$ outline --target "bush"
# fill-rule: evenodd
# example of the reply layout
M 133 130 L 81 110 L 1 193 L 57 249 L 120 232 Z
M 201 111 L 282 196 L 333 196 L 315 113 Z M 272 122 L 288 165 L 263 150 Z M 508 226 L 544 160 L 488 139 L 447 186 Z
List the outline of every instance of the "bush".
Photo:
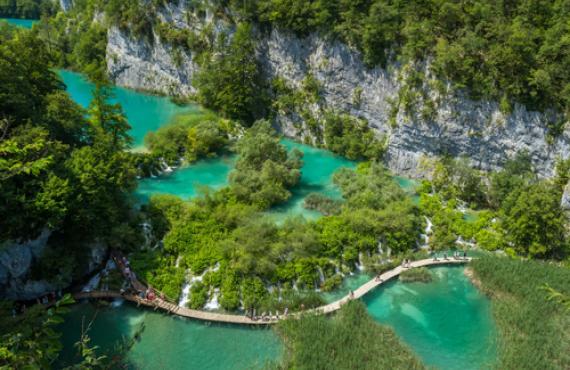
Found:
M 413 282 L 420 282 L 427 283 L 432 281 L 433 277 L 429 270 L 424 267 L 419 268 L 413 268 L 403 271 L 399 276 L 399 280 L 406 283 Z

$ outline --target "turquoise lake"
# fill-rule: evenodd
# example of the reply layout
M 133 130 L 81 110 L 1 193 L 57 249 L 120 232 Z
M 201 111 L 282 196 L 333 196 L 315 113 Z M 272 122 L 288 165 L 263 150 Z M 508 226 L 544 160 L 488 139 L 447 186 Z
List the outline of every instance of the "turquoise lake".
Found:
M 494 345 L 495 331 L 489 310 L 489 301 L 464 276 L 462 267 L 439 267 L 431 270 L 436 279 L 430 284 L 390 282 L 363 298 L 373 319 L 393 328 L 406 344 L 410 346 L 427 365 L 442 369 L 475 369 L 487 367 L 495 358 Z M 169 316 L 124 304 L 116 308 L 104 308 L 99 311 L 91 331 L 92 342 L 106 352 L 122 337 L 131 337 L 143 323 L 145 330 L 126 357 L 132 369 L 244 369 L 261 368 L 269 360 L 277 361 L 283 353 L 282 343 L 273 330 L 203 323 Z M 325 150 L 314 148 L 285 139 L 281 142 L 289 149 L 297 148 L 305 154 L 300 184 L 292 190 L 292 197 L 288 202 L 267 212 L 277 220 L 299 214 L 309 219 L 319 217 L 318 212 L 306 211 L 302 206 L 304 197 L 311 192 L 319 192 L 335 198 L 341 197 L 339 191 L 331 182 L 332 174 L 341 167 L 354 168 L 357 163 L 345 159 Z M 201 187 L 219 188 L 227 184 L 227 176 L 234 166 L 235 156 L 228 156 L 198 162 L 165 175 L 141 180 L 136 195 L 143 200 L 156 193 L 167 193 L 189 198 L 198 195 Z M 168 99 L 115 87 L 116 102 L 121 103 L 131 125 L 136 148 L 141 148 L 145 134 L 167 123 L 177 114 L 200 110 L 197 106 L 179 107 Z M 60 364 L 69 364 L 74 358 L 73 344 L 79 337 L 83 318 L 90 321 L 96 309 L 90 304 L 80 304 L 73 307 L 62 329 L 65 347 Z M 67 71 L 58 71 L 72 97 L 84 107 L 88 106 L 93 86 L 78 74 Z M 366 274 L 357 274 L 347 278 L 339 290 L 326 296 L 329 301 L 340 297 L 370 279 Z M 412 180 L 396 177 L 395 181 L 412 194 L 416 184 Z
M 175 104 L 168 98 L 139 92 L 132 90 L 118 87 L 114 87 L 113 90 L 115 97 L 114 101 L 120 103 L 124 111 L 131 126 L 130 135 L 134 138 L 133 148 L 139 149 L 143 146 L 144 140 L 144 136 L 150 131 L 156 131 L 159 127 L 168 123 L 177 114 L 195 111 L 199 112 L 199 106 L 191 105 L 182 107 Z M 84 107 L 88 107 L 92 96 L 93 84 L 85 79 L 81 74 L 64 70 L 59 70 L 58 73 L 67 87 L 67 91 L 75 101 Z
M 278 221 L 290 216 L 301 215 L 308 219 L 313 219 L 319 217 L 320 213 L 303 209 L 304 198 L 311 192 L 319 192 L 337 199 L 341 196 L 339 190 L 332 184 L 332 174 L 341 167 L 355 168 L 356 163 L 334 154 L 328 151 L 301 144 L 288 139 L 283 139 L 282 143 L 289 150 L 297 149 L 303 152 L 303 160 L 302 175 L 299 184 L 292 191 L 292 195 L 288 202 L 274 208 L 266 214 Z M 235 157 L 221 157 L 213 159 L 199 161 L 191 165 L 157 177 L 142 179 L 136 192 L 138 197 L 144 200 L 154 193 L 164 193 L 176 195 L 186 199 L 191 198 L 198 195 L 200 188 L 206 186 L 216 190 L 227 185 L 227 178 L 235 162 Z
M 363 298 L 370 314 L 377 321 L 393 328 L 400 337 L 422 360 L 426 365 L 441 369 L 477 369 L 490 367 L 495 359 L 495 329 L 492 321 L 488 299 L 475 288 L 464 274 L 464 267 L 437 267 L 430 269 L 435 278 L 432 283 L 402 283 L 396 280 L 376 289 Z M 262 368 L 267 361 L 278 361 L 283 354 L 283 347 L 279 338 L 273 330 L 204 323 L 170 316 L 143 309 L 137 309 L 128 303 L 116 308 L 104 308 L 100 310 L 90 333 L 92 343 L 100 346 L 102 351 L 112 349 L 114 343 L 123 336 L 131 336 L 144 323 L 144 332 L 128 354 L 127 358 L 132 369 L 247 369 Z M 63 327 L 65 348 L 61 360 L 68 363 L 74 359 L 73 343 L 78 339 L 83 317 L 88 321 L 92 318 L 95 310 L 93 305 L 85 303 L 74 306 Z M 369 279 L 364 273 L 346 279 L 344 289 L 358 286 Z
M 7 22 L 16 26 L 24 28 L 31 29 L 34 23 L 39 22 L 36 20 L 27 19 L 7 18 L 0 18 L 0 20 L 7 21 Z

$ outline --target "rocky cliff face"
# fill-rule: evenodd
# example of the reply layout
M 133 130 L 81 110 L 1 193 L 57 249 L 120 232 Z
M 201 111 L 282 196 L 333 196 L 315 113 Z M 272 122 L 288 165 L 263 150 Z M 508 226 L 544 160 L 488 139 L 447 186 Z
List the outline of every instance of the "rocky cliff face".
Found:
M 508 158 L 521 151 L 528 151 L 541 176 L 553 176 L 556 158 L 568 158 L 570 154 L 570 131 L 566 130 L 559 138 L 548 140 L 546 124 L 556 118 L 552 115 L 529 111 L 517 104 L 511 114 L 502 114 L 496 101 L 474 101 L 458 93 L 443 97 L 433 90 L 429 95 L 439 102 L 430 120 L 421 119 L 401 111 L 390 121 L 391 101 L 397 100 L 398 93 L 402 85 L 399 66 L 392 66 L 386 70 L 379 68 L 369 69 L 364 66 L 359 54 L 342 43 L 329 41 L 313 36 L 303 39 L 274 30 L 269 34 L 261 35 L 258 44 L 258 56 L 268 78 L 281 77 L 292 86 L 298 87 L 309 72 L 320 81 L 323 105 L 330 109 L 347 112 L 366 119 L 379 136 L 387 137 L 388 143 L 386 163 L 395 173 L 414 177 L 423 176 L 422 159 L 446 154 L 469 157 L 474 166 L 486 170 L 499 168 Z M 172 49 L 155 36 L 153 45 L 131 38 L 115 28 L 110 28 L 108 35 L 107 57 L 109 74 L 118 85 L 173 94 L 193 94 L 192 79 L 198 69 L 190 52 L 181 52 L 175 64 Z M 173 5 L 166 8 L 160 16 L 162 20 L 180 28 L 196 29 L 196 25 L 187 24 L 183 5 Z M 286 136 L 296 136 L 301 133 L 285 119 L 278 119 Z M 353 102 L 357 92 L 360 96 L 358 105 Z
M 54 282 L 43 280 L 33 280 L 30 275 L 33 266 L 42 256 L 48 244 L 48 240 L 51 234 L 50 230 L 46 229 L 35 239 L 23 241 L 7 241 L 0 244 L 0 298 L 16 300 L 33 300 L 46 294 L 53 291 L 66 288 L 71 284 L 71 276 L 58 276 L 58 281 Z M 81 276 L 89 275 L 102 266 L 105 261 L 108 248 L 100 243 L 93 243 L 88 246 L 89 254 Z
M 6 242 L 1 246 L 0 255 L 0 296 L 10 299 L 33 299 L 50 291 L 56 289 L 53 285 L 44 280 L 38 281 L 32 281 L 27 278 L 29 272 L 35 259 L 39 258 L 45 249 L 50 234 L 49 230 L 44 230 L 37 239 L 21 242 Z
M 59 4 L 62 10 L 65 12 L 69 11 L 73 6 L 73 0 L 59 0 Z

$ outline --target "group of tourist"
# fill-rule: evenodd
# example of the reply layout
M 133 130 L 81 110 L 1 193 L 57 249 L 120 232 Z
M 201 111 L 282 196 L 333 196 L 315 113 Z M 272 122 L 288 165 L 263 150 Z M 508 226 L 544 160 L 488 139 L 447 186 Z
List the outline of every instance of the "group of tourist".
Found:
M 277 309 L 274 316 L 271 311 L 268 313 L 264 311 L 260 316 L 256 316 L 256 310 L 254 307 L 250 312 L 249 318 L 254 321 L 260 320 L 265 321 L 275 320 L 279 320 L 281 316 L 280 315 L 278 310 Z M 288 315 L 288 310 L 287 306 L 284 310 L 283 316 L 285 319 Z
M 462 259 L 461 256 L 461 252 L 459 251 L 454 251 L 453 253 L 453 257 L 455 260 L 459 260 Z M 433 261 L 438 261 L 438 255 L 436 251 L 434 254 Z M 443 260 L 448 260 L 448 256 L 447 252 L 444 252 L 443 255 Z M 467 260 L 467 252 L 465 251 L 463 251 L 463 260 Z

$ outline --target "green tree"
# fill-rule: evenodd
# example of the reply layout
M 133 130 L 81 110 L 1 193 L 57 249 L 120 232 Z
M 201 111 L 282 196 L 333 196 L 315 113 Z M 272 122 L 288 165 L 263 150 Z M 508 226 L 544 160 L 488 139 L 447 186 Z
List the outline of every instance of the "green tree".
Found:
M 508 240 L 520 254 L 532 257 L 544 258 L 561 257 L 567 253 L 567 242 L 565 234 L 565 227 L 566 219 L 560 207 L 560 201 L 561 193 L 559 188 L 552 184 L 543 181 L 528 186 L 510 194 L 503 207 L 503 211 L 505 215 L 504 226 Z
M 219 50 L 203 63 L 200 73 L 196 76 L 195 83 L 198 90 L 198 100 L 206 106 L 222 113 L 225 117 L 241 121 L 250 125 L 256 118 L 260 118 L 264 111 L 265 101 L 264 88 L 256 55 L 255 45 L 253 37 L 252 28 L 249 24 L 239 24 L 228 45 L 219 45 Z
M 102 138 L 108 138 L 112 147 L 116 150 L 121 150 L 129 147 L 132 143 L 132 139 L 129 135 L 130 126 L 122 110 L 122 107 L 117 103 L 109 103 L 113 95 L 110 87 L 97 83 L 93 93 L 93 97 L 90 105 L 88 111 L 91 124 L 100 134 Z
M 255 205 L 262 209 L 267 208 L 271 205 L 287 200 L 292 194 L 287 190 L 299 182 L 302 153 L 297 150 L 288 154 L 286 149 L 279 141 L 280 139 L 268 121 L 258 121 L 245 134 L 235 146 L 239 157 L 236 163 L 235 170 L 230 173 L 230 183 L 232 190 L 239 200 Z

